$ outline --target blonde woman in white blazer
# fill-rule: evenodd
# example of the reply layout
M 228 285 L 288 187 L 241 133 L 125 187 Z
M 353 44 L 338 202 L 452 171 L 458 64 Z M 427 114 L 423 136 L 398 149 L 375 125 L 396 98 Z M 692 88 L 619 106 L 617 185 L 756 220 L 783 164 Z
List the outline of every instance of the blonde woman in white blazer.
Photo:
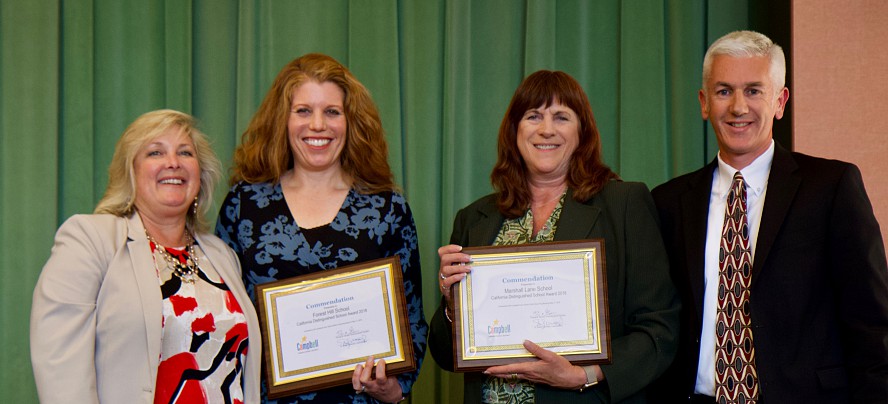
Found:
M 192 116 L 175 111 L 162 110 L 144 114 L 130 125 L 118 142 L 109 172 L 109 185 L 93 215 L 75 215 L 63 224 L 56 235 L 54 246 L 34 291 L 30 335 L 32 361 L 40 402 L 49 403 L 258 402 L 261 349 L 259 327 L 255 311 L 243 286 L 238 258 L 222 241 L 208 232 L 203 215 L 209 207 L 214 183 L 222 169 L 205 136 L 196 128 Z

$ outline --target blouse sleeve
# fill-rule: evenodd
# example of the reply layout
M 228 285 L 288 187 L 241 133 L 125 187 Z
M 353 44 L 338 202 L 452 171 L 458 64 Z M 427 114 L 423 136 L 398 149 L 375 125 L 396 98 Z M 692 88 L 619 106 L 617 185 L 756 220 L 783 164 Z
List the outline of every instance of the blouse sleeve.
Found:
M 404 394 L 409 393 L 419 373 L 425 353 L 427 342 L 428 326 L 424 316 L 422 300 L 422 285 L 420 259 L 417 233 L 411 211 L 402 195 L 395 193 L 393 197 L 392 209 L 389 217 L 385 220 L 391 220 L 392 225 L 387 244 L 391 250 L 386 253 L 387 257 L 397 253 L 400 260 L 403 278 L 408 317 L 413 344 L 413 354 L 416 365 L 415 372 L 399 374 L 397 378 Z
M 63 224 L 57 232 L 50 257 L 43 268 L 34 291 L 30 319 L 30 344 L 32 365 L 40 402 L 63 402 L 98 403 L 95 351 L 96 335 L 96 309 L 99 290 L 109 263 L 101 257 L 111 256 L 106 249 L 114 247 L 112 241 L 103 239 L 83 216 L 74 216 Z
M 238 186 L 236 183 L 229 191 L 220 208 L 215 229 L 215 234 L 221 239 L 239 255 L 242 251 L 240 245 L 237 241 L 237 236 L 236 227 L 240 213 L 240 205 L 238 191 Z
M 433 358 L 442 369 L 452 372 L 454 367 L 453 348 L 453 335 L 452 324 L 447 318 L 445 311 L 446 301 L 442 295 L 439 305 L 434 313 L 430 323 L 429 348 Z M 457 214 L 454 220 L 453 228 L 450 239 L 450 244 L 454 244 L 466 246 L 467 240 L 466 232 L 468 216 L 468 209 L 462 209 Z

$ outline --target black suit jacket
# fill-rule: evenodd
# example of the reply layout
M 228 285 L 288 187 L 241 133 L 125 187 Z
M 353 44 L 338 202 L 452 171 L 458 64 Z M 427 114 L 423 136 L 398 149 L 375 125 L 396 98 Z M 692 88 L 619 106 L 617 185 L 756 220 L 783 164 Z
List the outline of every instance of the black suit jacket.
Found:
M 672 363 L 676 349 L 679 303 L 673 286 L 669 280 L 666 254 L 659 236 L 655 208 L 645 184 L 611 181 L 600 192 L 584 203 L 574 201 L 571 193 L 566 197 L 555 235 L 555 241 L 604 238 L 612 354 L 613 364 L 602 366 L 607 382 L 581 393 L 574 390 L 563 390 L 541 385 L 536 386 L 536 403 L 587 403 L 616 401 L 645 402 L 644 389 Z M 483 246 L 492 244 L 505 218 L 496 209 L 494 195 L 489 195 L 460 210 L 455 220 L 450 242 L 464 246 Z M 437 363 L 446 370 L 453 370 L 453 349 L 451 324 L 444 317 L 442 303 L 431 320 L 428 347 Z M 465 404 L 480 401 L 483 376 L 469 373 L 465 378 Z
M 881 233 L 857 167 L 848 163 L 792 153 L 776 145 L 766 191 L 753 264 L 750 306 L 761 398 L 768 403 L 832 403 L 865 401 L 888 402 L 888 271 Z M 699 170 L 674 179 L 654 189 L 653 195 L 659 211 L 662 231 L 670 258 L 672 276 L 682 298 L 682 325 L 678 356 L 674 365 L 661 381 L 660 387 L 674 394 L 662 396 L 670 399 L 687 398 L 693 391 L 699 354 L 704 292 L 704 254 L 708 209 L 712 180 L 717 160 Z

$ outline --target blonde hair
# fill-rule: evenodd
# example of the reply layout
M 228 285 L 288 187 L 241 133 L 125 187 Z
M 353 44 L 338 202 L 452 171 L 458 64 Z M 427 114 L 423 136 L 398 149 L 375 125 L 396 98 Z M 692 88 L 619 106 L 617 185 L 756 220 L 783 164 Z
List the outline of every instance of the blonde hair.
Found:
M 94 213 L 105 213 L 123 217 L 130 216 L 135 210 L 136 182 L 134 172 L 134 161 L 139 150 L 149 143 L 162 135 L 170 128 L 177 127 L 181 134 L 188 136 L 193 144 L 200 169 L 201 184 L 197 198 L 197 212 L 188 208 L 186 226 L 193 232 L 206 232 L 209 228 L 205 215 L 211 208 L 214 187 L 221 174 L 221 164 L 212 149 L 206 135 L 196 128 L 196 118 L 178 111 L 166 109 L 144 113 L 128 126 L 116 144 L 115 151 L 108 169 L 109 181 L 104 195 L 95 208 Z
M 235 150 L 233 171 L 230 181 L 232 185 L 242 180 L 251 183 L 269 182 L 276 183 L 286 171 L 294 166 L 294 158 L 289 142 L 287 125 L 291 111 L 292 95 L 307 80 L 319 83 L 332 82 L 344 92 L 343 106 L 347 124 L 346 140 L 340 156 L 340 163 L 343 171 L 353 182 L 357 191 L 368 194 L 396 189 L 393 180 L 393 175 L 387 160 L 388 156 L 387 143 L 377 108 L 368 91 L 351 73 L 348 69 L 330 56 L 314 53 L 304 55 L 292 61 L 282 68 L 242 136 L 241 144 Z

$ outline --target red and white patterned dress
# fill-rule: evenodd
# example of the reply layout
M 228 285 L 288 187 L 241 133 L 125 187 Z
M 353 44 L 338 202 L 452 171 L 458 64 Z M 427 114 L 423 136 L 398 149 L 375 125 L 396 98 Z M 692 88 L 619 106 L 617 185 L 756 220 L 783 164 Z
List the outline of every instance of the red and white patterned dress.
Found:
M 243 403 L 243 367 L 246 362 L 248 335 L 246 319 L 236 298 L 209 262 L 196 244 L 194 249 L 199 269 L 190 283 L 183 282 L 177 277 L 159 252 L 155 243 L 150 242 L 163 298 L 162 346 L 154 403 Z M 185 249 L 165 248 L 168 253 L 183 263 L 190 253 Z

